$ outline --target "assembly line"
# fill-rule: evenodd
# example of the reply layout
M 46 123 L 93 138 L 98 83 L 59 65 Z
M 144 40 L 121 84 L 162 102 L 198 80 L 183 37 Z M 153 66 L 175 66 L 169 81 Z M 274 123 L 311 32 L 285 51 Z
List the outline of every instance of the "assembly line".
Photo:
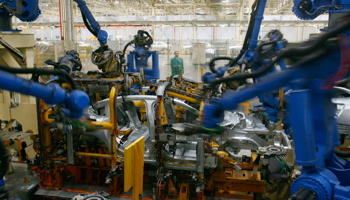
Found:
M 15 46 L 16 42 L 24 40 L 25 34 L 12 28 L 12 20 L 16 18 L 29 23 L 36 20 L 41 13 L 38 0 L 0 0 L 0 42 L 4 49 L 3 56 L 10 51 L 11 59 L 0 58 L 0 89 L 10 91 L 15 98 L 17 94 L 32 96 L 28 100 L 35 107 L 29 107 L 25 113 L 30 125 L 37 128 L 26 132 L 30 139 L 23 143 L 25 136 L 12 139 L 8 136 L 17 132 L 10 130 L 1 136 L 0 147 L 0 199 L 72 199 L 76 200 L 133 199 L 176 199 L 180 200 L 201 199 L 268 199 L 313 200 L 350 199 L 350 172 L 348 159 L 350 155 L 348 144 L 350 112 L 348 108 L 350 91 L 347 87 L 349 72 L 350 34 L 350 2 L 335 0 L 293 0 L 294 6 L 288 7 L 299 20 L 313 20 L 326 12 L 329 16 L 328 27 L 323 27 L 322 32 L 299 44 L 290 45 L 282 30 L 272 29 L 260 37 L 264 13 L 269 0 L 257 0 L 248 6 L 251 11 L 241 49 L 236 56 L 215 55 L 206 63 L 196 65 L 201 80 L 195 81 L 184 77 L 187 68 L 177 50 L 168 70 L 179 68 L 175 73 L 169 73 L 165 79 L 160 78 L 160 51 L 151 49 L 155 39 L 153 34 L 140 28 L 133 37 L 117 52 L 109 43 L 109 35 L 98 22 L 85 0 L 70 1 L 80 11 L 84 25 L 96 39 L 98 46 L 91 54 L 91 62 L 95 68 L 86 72 L 79 53 L 72 47 L 56 60 L 49 59 L 45 60 L 46 67 L 26 67 L 31 52 Z M 19 180 L 12 192 L 7 190 L 7 174 L 12 167 L 13 157 L 18 157 L 18 161 L 30 176 L 26 176 L 25 181 Z M 207 53 L 202 47 L 209 46 L 204 43 L 190 49 L 195 60 Z M 14 98 L 12 111 L 21 108 Z M 0 107 L 2 113 L 8 112 L 6 107 Z M 12 156 L 13 148 L 18 152 L 18 156 Z M 170 44 L 167 48 L 169 60 Z

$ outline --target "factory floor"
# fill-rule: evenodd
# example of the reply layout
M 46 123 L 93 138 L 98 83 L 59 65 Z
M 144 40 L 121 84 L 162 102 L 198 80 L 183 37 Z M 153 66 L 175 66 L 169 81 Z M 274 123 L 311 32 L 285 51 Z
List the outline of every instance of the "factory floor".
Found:
M 18 196 L 17 189 L 18 189 L 20 185 L 24 184 L 25 177 L 26 178 L 30 180 L 35 177 L 32 177 L 34 176 L 28 174 L 27 165 L 26 163 L 13 162 L 12 162 L 13 172 L 9 173 L 10 174 L 5 175 L 5 183 L 6 187 L 9 192 L 9 194 L 10 200 L 12 200 L 18 198 Z

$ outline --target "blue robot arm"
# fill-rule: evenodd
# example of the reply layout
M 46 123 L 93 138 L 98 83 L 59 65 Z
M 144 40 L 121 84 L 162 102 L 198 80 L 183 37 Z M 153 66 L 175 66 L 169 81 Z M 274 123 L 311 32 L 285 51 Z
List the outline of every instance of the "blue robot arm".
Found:
M 350 1 L 330 0 L 294 0 L 293 13 L 299 18 L 305 20 L 312 20 L 319 16 L 320 15 L 326 12 L 333 13 L 338 13 L 346 11 L 350 9 Z
M 39 8 L 39 1 L 37 0 L 0 0 L 0 18 L 11 18 L 9 17 L 15 16 L 21 20 L 21 21 L 28 22 L 34 21 L 38 18 L 41 13 L 41 11 Z
M 253 72 L 259 72 L 265 65 L 269 65 L 277 54 L 278 51 L 286 46 L 287 41 L 283 39 L 283 35 L 277 30 L 270 31 L 266 37 L 266 39 L 258 44 L 258 38 L 266 2 L 266 0 L 260 0 L 254 10 L 253 8 L 252 16 L 248 30 L 251 34 L 247 33 L 245 41 L 242 48 L 242 55 L 239 60 L 240 55 L 235 59 L 223 57 L 215 58 L 210 62 L 210 69 L 216 73 L 207 72 L 203 76 L 203 82 L 210 84 L 213 86 L 222 82 L 226 78 L 221 78 L 229 68 L 233 66 L 233 63 L 237 63 L 241 68 L 243 76 L 249 68 Z M 278 122 L 279 118 L 280 105 L 279 90 L 271 91 L 271 92 L 259 95 L 258 96 L 271 122 Z M 216 70 L 214 70 L 214 62 L 220 59 L 228 59 L 232 61 L 226 66 L 220 67 Z M 255 83 L 261 81 L 261 77 L 263 77 L 267 74 L 277 71 L 274 66 L 259 75 L 252 77 Z M 286 69 L 284 62 L 280 59 L 279 64 L 282 70 Z M 227 82 L 229 82 L 230 77 L 228 77 Z M 234 87 L 229 89 L 235 89 Z M 287 130 L 288 126 L 286 126 Z
M 222 122 L 224 110 L 232 110 L 236 109 L 239 103 L 243 102 L 252 98 L 263 94 L 270 91 L 284 86 L 288 84 L 288 83 L 295 74 L 292 70 L 286 70 L 281 73 L 277 76 L 273 74 L 267 76 L 260 82 L 255 84 L 254 87 L 248 87 L 238 92 L 232 91 L 226 93 L 219 99 L 213 99 L 210 104 L 205 106 L 205 114 L 204 118 L 203 125 L 208 128 L 216 128 L 218 123 Z
M 76 118 L 80 118 L 82 115 L 85 108 L 89 105 L 90 101 L 88 95 L 84 92 L 80 90 L 76 89 L 68 93 L 62 88 L 56 84 L 52 83 L 45 85 L 32 81 L 19 77 L 11 73 L 1 70 L 0 71 L 0 88 L 6 90 L 17 92 L 22 94 L 34 96 L 42 99 L 48 104 L 61 104 L 65 105 L 64 111 L 67 117 Z
M 78 5 L 81 11 L 84 23 L 91 33 L 95 36 L 96 36 L 101 46 L 103 46 L 107 45 L 108 33 L 100 28 L 100 25 L 95 19 L 87 6 L 85 1 L 83 0 L 74 0 Z
M 74 71 L 79 71 L 82 69 L 82 65 L 80 60 L 79 55 L 75 50 L 69 50 L 71 51 L 67 51 L 65 55 L 59 58 L 58 62 L 53 62 L 55 61 L 49 60 L 45 61 L 46 64 L 54 66 L 55 69 L 59 69 L 63 70 L 69 74 Z
M 339 140 L 335 117 L 335 112 L 331 102 L 332 92 L 327 88 L 330 78 L 333 84 L 343 77 L 336 77 L 336 74 L 342 72 L 349 76 L 349 69 L 343 63 L 342 56 L 347 50 L 350 44 L 348 39 L 350 34 L 350 30 L 349 14 L 345 22 L 326 33 L 299 47 L 290 48 L 282 50 L 277 57 L 279 59 L 287 57 L 297 57 L 298 63 L 291 67 L 282 71 L 273 73 L 261 78 L 260 82 L 253 85 L 238 92 L 231 92 L 226 94 L 220 99 L 212 100 L 210 105 L 205 106 L 204 110 L 205 112 L 203 124 L 207 127 L 213 129 L 218 121 L 221 121 L 224 109 L 230 110 L 235 108 L 238 103 L 289 84 L 293 89 L 290 95 L 290 113 L 292 121 L 293 136 L 295 148 L 296 164 L 303 166 L 301 176 L 296 179 L 291 187 L 292 199 L 307 199 L 304 195 L 311 196 L 315 199 L 350 199 L 350 182 L 348 178 L 350 176 L 349 163 L 337 157 L 338 153 L 333 148 L 340 145 Z M 339 38 L 339 46 L 335 45 L 334 41 L 327 40 L 340 34 L 343 33 Z M 250 76 L 246 75 L 237 76 L 242 78 L 242 76 L 249 77 L 261 75 L 265 71 L 260 69 L 259 73 L 253 72 Z M 271 65 L 264 67 L 265 70 L 273 66 Z

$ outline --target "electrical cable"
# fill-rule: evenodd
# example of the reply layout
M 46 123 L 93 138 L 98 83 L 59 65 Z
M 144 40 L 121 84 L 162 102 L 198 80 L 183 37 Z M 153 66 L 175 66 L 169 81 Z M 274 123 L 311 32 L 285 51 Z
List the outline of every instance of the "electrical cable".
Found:
M 350 151 L 344 151 L 336 150 L 337 149 L 334 150 L 336 155 L 343 158 L 350 158 Z
M 55 75 L 60 76 L 67 80 L 67 82 L 71 85 L 72 89 L 78 89 L 78 87 L 76 83 L 75 83 L 73 79 L 69 74 L 62 70 L 53 70 L 37 68 L 36 67 L 32 68 L 14 68 L 1 65 L 0 66 L 0 70 L 1 70 L 16 74 L 34 74 L 43 75 L 41 74 L 48 75 Z
M 125 53 L 128 47 L 129 46 L 134 43 L 136 42 L 133 40 L 129 42 L 125 45 L 125 46 L 123 50 L 123 56 L 125 56 Z
M 251 16 L 248 27 L 247 31 L 243 44 L 242 48 L 239 54 L 235 59 L 229 58 L 232 59 L 230 63 L 229 64 L 230 67 L 233 67 L 241 58 L 248 49 L 250 40 L 252 36 L 254 29 L 255 21 L 255 17 L 257 13 L 260 2 L 259 0 L 256 0 L 252 6 L 252 11 Z M 209 65 L 212 72 L 213 73 L 217 73 L 216 69 L 213 67 L 215 66 L 214 62 L 216 61 L 215 58 L 214 59 L 210 61 Z
M 261 2 L 256 0 L 252 6 L 252 8 L 251 19 L 250 19 L 246 35 L 245 40 L 244 40 L 242 48 L 238 56 L 231 62 L 230 62 L 229 66 L 232 67 L 235 65 L 248 49 L 250 41 L 252 37 L 253 31 L 254 33 L 255 19 L 256 15 L 258 11 L 257 7 L 258 8 Z M 254 8 L 255 6 L 255 10 Z
M 343 8 L 342 7 L 341 5 L 335 5 L 334 2 L 336 0 L 332 0 L 332 5 L 325 5 L 321 6 L 314 11 L 315 12 L 310 13 L 306 10 L 302 10 L 310 16 L 315 15 L 313 14 L 319 15 L 326 11 L 327 10 L 323 10 L 321 9 L 329 7 L 333 8 L 332 7 L 338 10 Z
M 211 60 L 209 64 L 209 67 L 212 72 L 215 73 L 217 72 L 215 68 L 215 61 L 222 60 L 229 60 L 233 61 L 234 59 L 230 57 L 225 57 L 226 56 L 222 57 L 216 57 Z
M 88 30 L 96 37 L 97 37 L 97 32 L 93 30 L 86 17 L 84 13 L 81 11 L 81 16 L 82 14 L 83 21 Z
M 214 86 L 223 82 L 226 82 L 236 80 L 246 80 L 246 79 L 255 77 L 260 75 L 268 71 L 278 60 L 282 58 L 283 57 L 277 57 L 277 59 L 268 65 L 263 66 L 265 67 L 260 68 L 257 70 L 251 73 L 244 73 L 231 76 L 225 77 L 218 79 L 214 80 L 210 85 L 210 86 Z

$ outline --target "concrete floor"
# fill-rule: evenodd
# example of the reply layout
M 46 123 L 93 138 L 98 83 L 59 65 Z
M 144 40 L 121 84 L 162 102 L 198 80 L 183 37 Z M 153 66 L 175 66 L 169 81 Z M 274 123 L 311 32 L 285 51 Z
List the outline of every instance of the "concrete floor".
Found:
M 27 164 L 26 163 L 12 162 L 12 165 L 14 169 L 13 173 L 12 173 L 5 175 L 5 185 L 9 192 L 10 200 L 11 200 L 15 199 L 19 197 L 18 194 L 17 190 L 18 190 L 20 186 L 24 184 L 24 177 L 25 177 L 30 180 L 35 177 L 32 177 L 34 176 L 28 174 L 27 168 Z

